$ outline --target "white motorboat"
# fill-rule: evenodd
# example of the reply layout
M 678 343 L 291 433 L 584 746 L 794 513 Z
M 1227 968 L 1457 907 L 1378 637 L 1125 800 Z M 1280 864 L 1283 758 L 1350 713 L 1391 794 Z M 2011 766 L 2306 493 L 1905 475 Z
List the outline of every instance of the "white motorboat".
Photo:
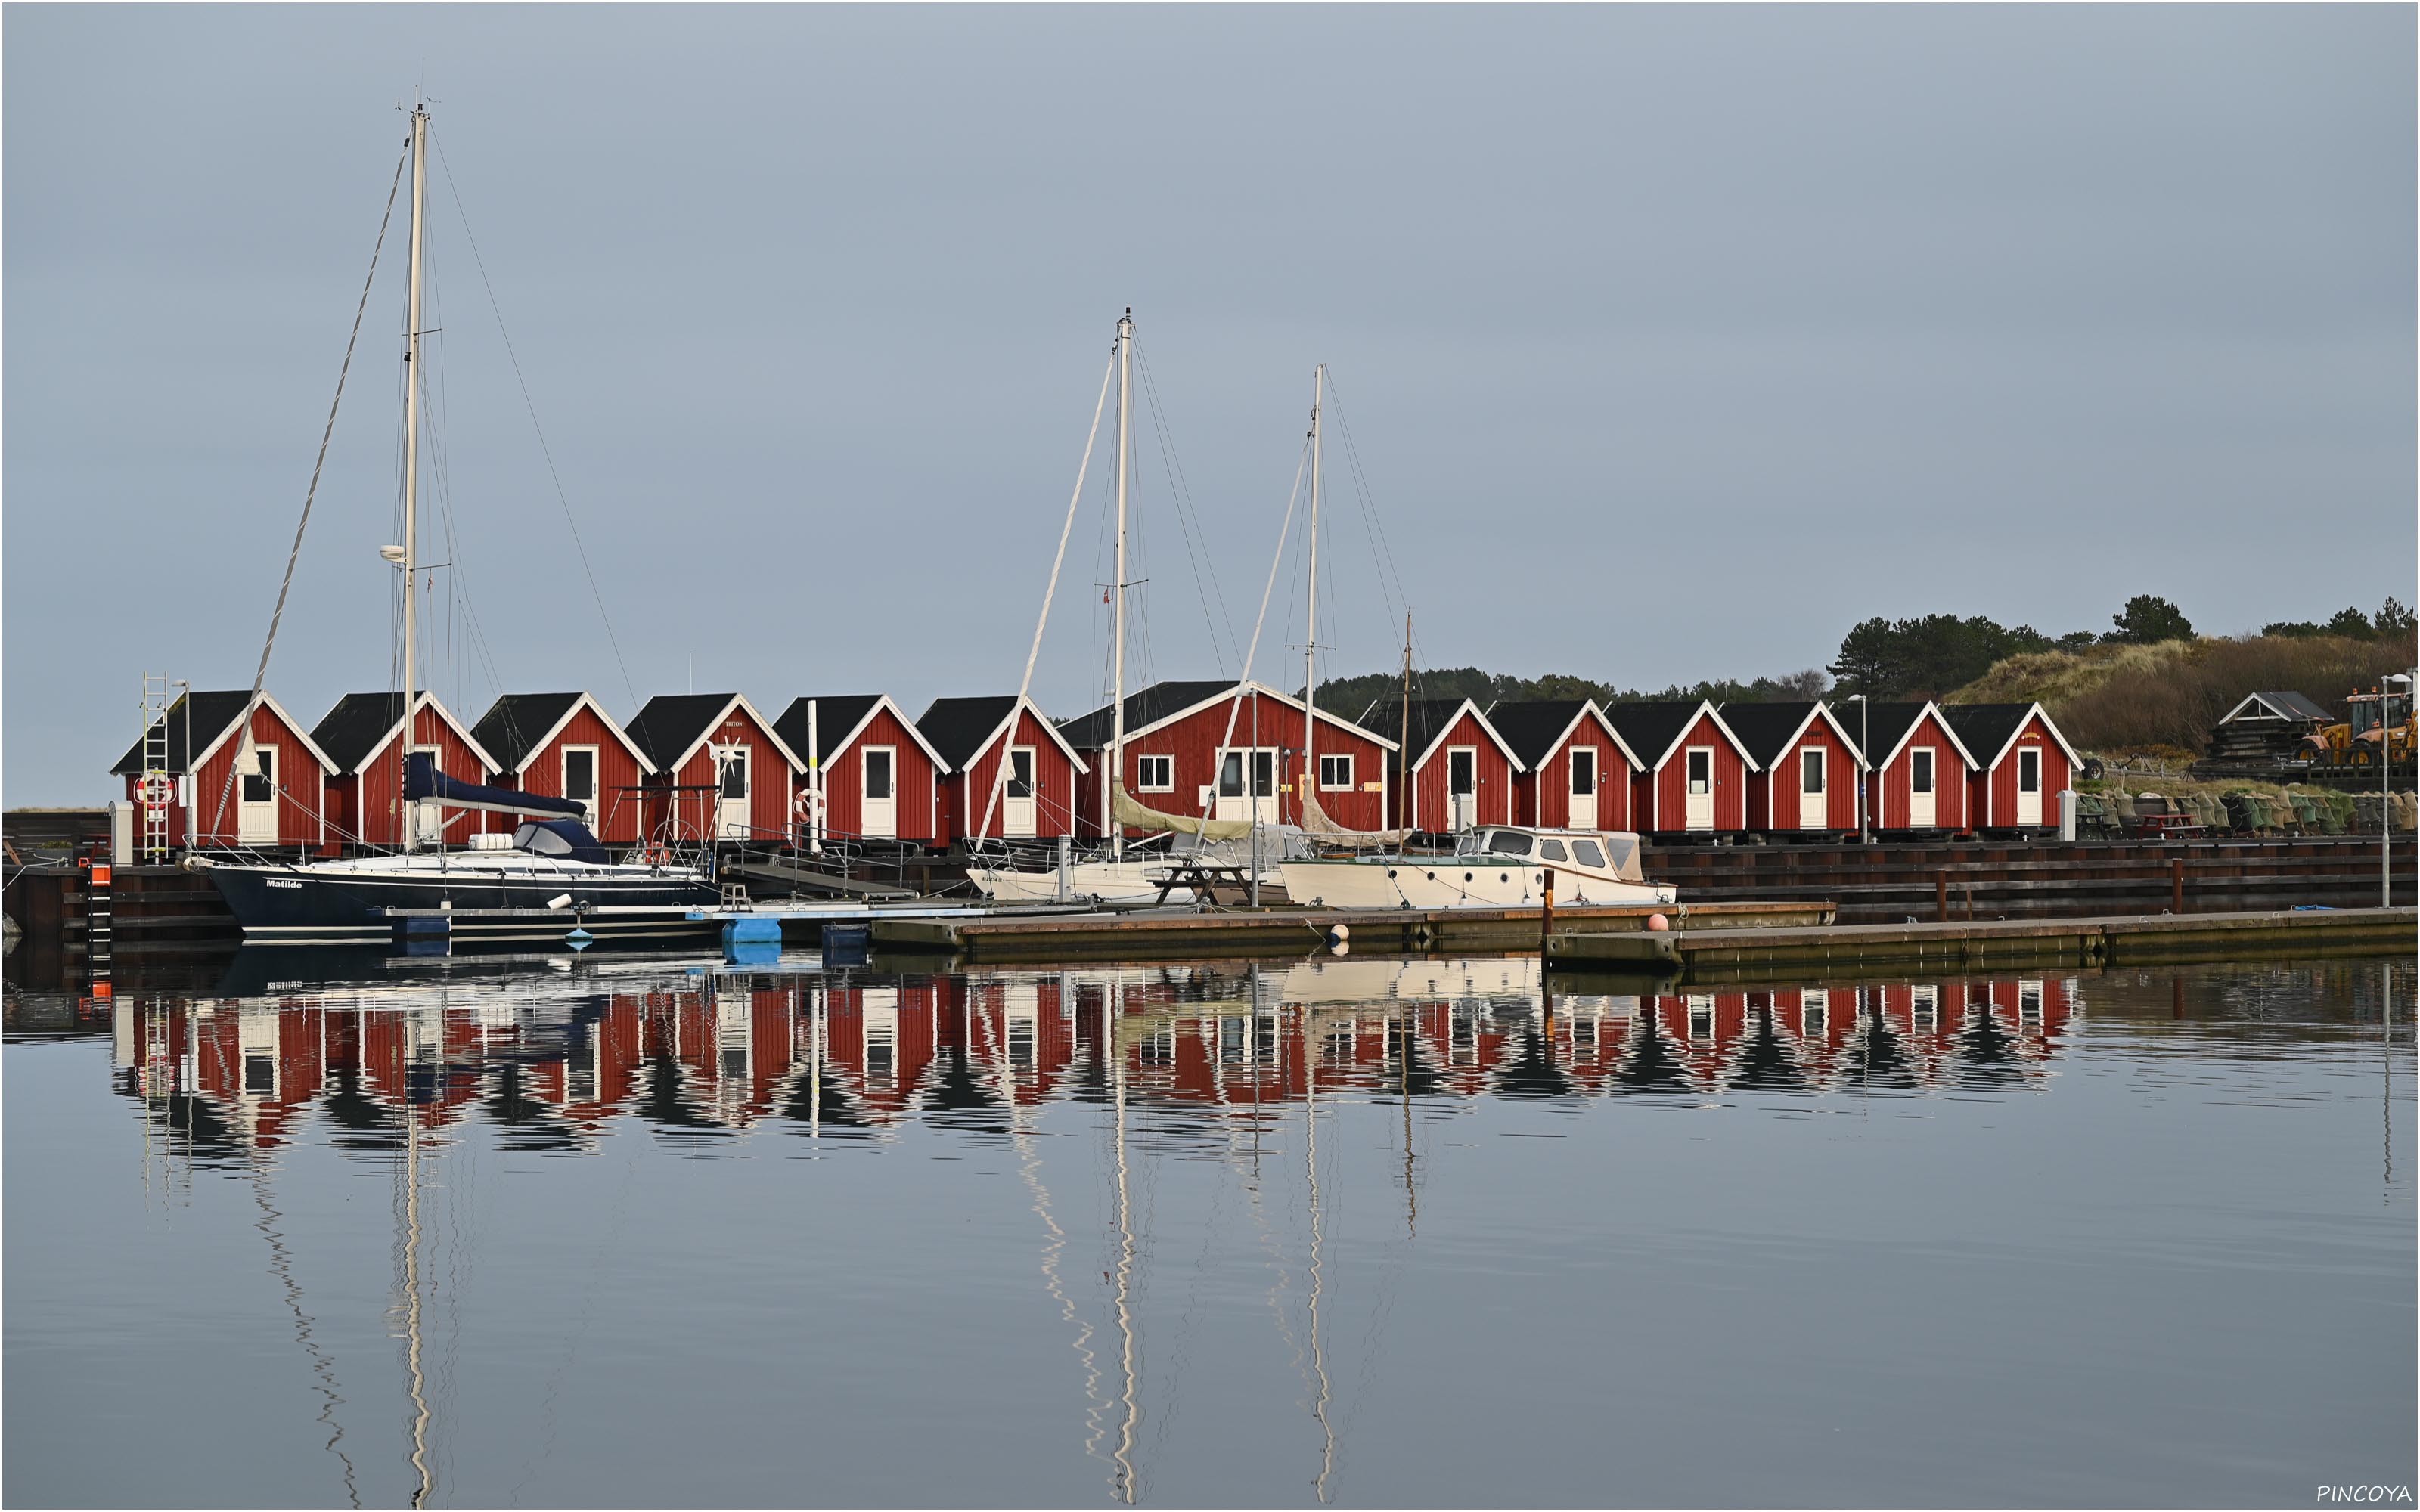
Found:
M 1279 869 L 1290 897 L 1300 905 L 1342 909 L 1418 909 L 1534 907 L 1544 903 L 1546 874 L 1553 873 L 1554 902 L 1559 905 L 1671 904 L 1678 901 L 1673 886 L 1647 882 L 1639 867 L 1639 841 L 1634 833 L 1489 825 L 1464 833 L 1452 856 L 1382 855 L 1346 859 L 1286 861 Z

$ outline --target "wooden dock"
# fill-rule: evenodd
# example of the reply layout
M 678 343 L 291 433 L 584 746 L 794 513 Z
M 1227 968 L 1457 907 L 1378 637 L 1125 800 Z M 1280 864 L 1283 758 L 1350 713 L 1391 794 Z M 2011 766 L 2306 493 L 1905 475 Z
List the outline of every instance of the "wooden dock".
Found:
M 911 919 L 877 917 L 872 924 L 872 946 L 888 953 L 947 956 L 971 962 L 1066 963 L 1110 961 L 1293 957 L 1326 948 L 1340 925 L 1350 950 L 1366 954 L 1538 951 L 1544 923 L 1539 908 L 1494 909 L 1381 910 L 1145 911 L 1032 917 Z M 1820 926 L 1834 918 L 1833 905 L 1823 902 L 1764 902 L 1696 907 L 1579 906 L 1554 909 L 1552 929 L 1558 934 L 1594 931 L 1643 931 L 1649 916 L 1660 912 L 1691 927 L 1744 931 Z
M 1546 941 L 1546 965 L 1553 971 L 1650 972 L 1701 982 L 1769 978 L 1776 970 L 1886 966 L 1950 971 L 2042 966 L 2114 966 L 2285 955 L 2368 954 L 2413 949 L 2420 913 L 2410 906 L 2194 915 L 2133 915 L 2093 918 L 1987 920 L 1761 929 L 1696 928 L 1659 934 L 1634 930 L 1559 933 Z

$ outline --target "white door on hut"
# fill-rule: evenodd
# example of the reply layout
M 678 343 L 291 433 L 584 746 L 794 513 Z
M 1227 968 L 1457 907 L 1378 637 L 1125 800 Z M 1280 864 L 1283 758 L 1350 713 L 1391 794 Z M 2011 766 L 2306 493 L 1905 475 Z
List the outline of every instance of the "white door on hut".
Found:
M 712 748 L 717 779 L 715 838 L 746 840 L 752 832 L 750 800 L 751 786 L 750 748 L 742 744 Z
M 1688 830 L 1711 830 L 1714 826 L 1714 748 L 1710 747 L 1691 747 L 1685 752 L 1684 826 Z
M 1820 830 L 1828 827 L 1826 752 L 1821 748 L 1804 748 L 1799 753 L 1799 825 L 1800 829 Z
M 2025 747 L 2018 749 L 2015 824 L 2024 826 L 2037 826 L 2042 825 L 2042 750 L 2037 747 Z
M 1598 816 L 1596 787 L 1596 749 L 1580 746 L 1570 752 L 1570 796 L 1567 825 L 1574 828 L 1591 829 L 1597 827 Z
M 889 839 L 896 837 L 896 749 L 892 747 L 868 747 L 862 750 L 861 831 L 866 837 Z
M 1457 832 L 1473 827 L 1478 823 L 1476 792 L 1477 748 L 1469 747 L 1454 747 L 1448 749 L 1448 783 L 1449 813 L 1452 829 Z
M 1911 789 L 1909 828 L 1927 829 L 1936 826 L 1936 751 L 1928 748 L 1917 748 L 1910 751 L 1910 774 Z
M 1263 824 L 1279 823 L 1277 776 L 1279 754 L 1277 748 L 1230 748 L 1220 751 L 1214 818 L 1224 821 L 1254 819 Z M 1249 772 L 1249 793 L 1247 786 L 1247 762 Z
M 240 778 L 238 811 L 238 843 L 243 845 L 275 845 L 278 840 L 278 748 L 271 746 L 251 747 L 249 765 L 242 764 L 244 757 L 239 756 Z
M 567 800 L 582 803 L 584 810 L 584 822 L 593 831 L 598 824 L 597 795 L 598 748 L 591 746 L 563 747 L 562 795 Z
M 1030 838 L 1037 835 L 1038 822 L 1035 773 L 1035 747 L 1015 747 L 1008 751 L 1009 769 L 1002 798 L 1002 834 L 1010 838 Z

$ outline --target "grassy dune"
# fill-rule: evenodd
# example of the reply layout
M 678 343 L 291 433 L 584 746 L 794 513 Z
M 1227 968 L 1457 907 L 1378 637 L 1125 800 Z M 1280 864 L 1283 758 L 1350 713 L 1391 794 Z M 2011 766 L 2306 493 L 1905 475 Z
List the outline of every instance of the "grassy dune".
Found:
M 2250 693 L 2273 689 L 2298 691 L 2341 717 L 2345 694 L 2376 686 L 2383 674 L 2411 668 L 2416 652 L 2412 636 L 2365 640 L 2347 638 L 2235 637 L 2020 655 L 1996 663 L 1984 676 L 1947 696 L 1945 703 L 2040 701 L 2078 747 L 2106 753 L 2145 752 L 2190 758 L 2199 753 L 2214 722 Z

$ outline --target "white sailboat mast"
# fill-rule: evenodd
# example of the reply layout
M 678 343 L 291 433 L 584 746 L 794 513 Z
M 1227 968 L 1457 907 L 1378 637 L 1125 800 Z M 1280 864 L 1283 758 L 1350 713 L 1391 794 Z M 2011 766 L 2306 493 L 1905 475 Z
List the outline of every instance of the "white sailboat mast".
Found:
M 406 441 L 401 567 L 404 573 L 401 670 L 403 723 L 401 770 L 407 776 L 415 733 L 413 713 L 416 675 L 416 496 L 418 463 L 425 189 L 428 116 L 416 97 L 411 117 L 412 191 L 411 208 L 405 410 Z M 408 787 L 401 792 L 402 849 L 408 852 L 418 849 L 417 806 L 409 801 Z
M 1315 366 L 1311 434 L 1311 455 L 1309 535 L 1309 584 L 1306 643 L 1306 729 L 1303 770 L 1297 806 L 1306 814 L 1312 799 L 1317 757 L 1314 753 L 1316 660 L 1316 603 L 1321 490 L 1321 421 L 1325 363 Z
M 1112 727 L 1110 771 L 1104 791 L 1110 795 L 1109 826 L 1113 856 L 1123 856 L 1124 825 L 1115 818 L 1114 795 L 1123 782 L 1124 696 L 1124 670 L 1126 642 L 1127 526 L 1130 435 L 1130 365 L 1133 325 L 1130 306 L 1118 324 L 1118 387 L 1119 398 L 1117 452 Z

